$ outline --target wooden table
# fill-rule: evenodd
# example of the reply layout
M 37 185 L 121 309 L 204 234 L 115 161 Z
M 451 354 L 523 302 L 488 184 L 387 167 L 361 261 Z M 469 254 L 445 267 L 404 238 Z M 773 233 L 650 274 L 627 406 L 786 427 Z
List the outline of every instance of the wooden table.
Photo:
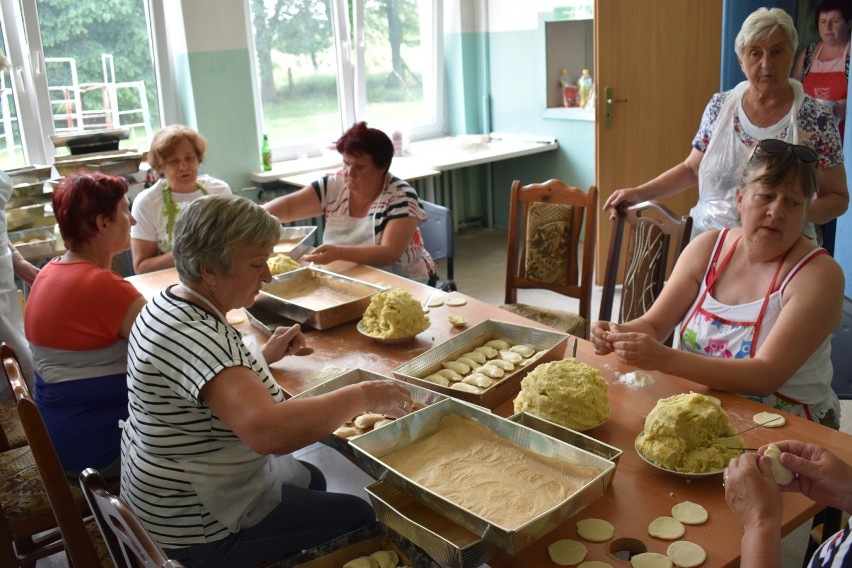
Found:
M 685 379 L 652 371 L 655 382 L 648 386 L 632 388 L 617 382 L 620 375 L 636 369 L 616 363 L 615 358 L 595 356 L 591 342 L 580 340 L 577 359 L 600 369 L 608 383 L 612 416 L 606 423 L 588 432 L 592 437 L 623 450 L 612 484 L 603 497 L 578 514 L 575 519 L 594 517 L 606 519 L 615 526 L 615 538 L 607 543 L 584 543 L 588 550 L 587 558 L 605 561 L 615 566 L 627 566 L 626 562 L 613 557 L 609 548 L 631 538 L 632 547 L 645 546 L 648 551 L 665 554 L 669 542 L 647 536 L 647 525 L 660 515 L 669 515 L 674 504 L 687 500 L 702 504 L 711 514 L 705 525 L 687 527 L 684 539 L 701 545 L 709 556 L 702 568 L 737 565 L 742 530 L 725 503 L 721 475 L 689 480 L 655 469 L 642 461 L 633 448 L 633 442 L 643 427 L 645 417 L 660 398 L 691 391 L 711 394 L 721 399 L 734 427 L 743 430 L 753 425 L 752 416 L 767 407 L 736 395 L 714 391 Z M 274 375 L 285 390 L 294 394 L 318 384 L 322 367 L 364 368 L 390 376 L 393 368 L 462 331 L 450 325 L 445 317 L 451 313 L 465 316 L 471 326 L 489 318 L 535 326 L 535 323 L 465 295 L 468 304 L 460 307 L 445 306 L 430 309 L 432 327 L 407 345 L 385 345 L 364 337 L 356 331 L 354 322 L 320 332 L 308 330 L 305 337 L 316 352 L 308 357 L 290 357 L 271 366 Z M 743 434 L 747 446 L 752 447 L 783 439 L 798 439 L 821 444 L 852 463 L 852 440 L 848 435 L 787 414 L 787 425 L 777 429 L 758 428 Z M 560 538 L 578 539 L 573 518 L 515 556 L 499 552 L 488 564 L 493 567 L 542 567 L 552 565 L 547 554 L 547 545 Z M 325 268 L 365 281 L 402 287 L 422 301 L 436 290 L 373 268 L 339 262 Z M 783 534 L 788 534 L 822 509 L 803 496 L 784 493 Z M 129 278 L 147 298 L 177 280 L 173 269 Z M 507 400 L 492 410 L 503 417 L 513 413 L 512 400 Z M 244 321 L 237 326 L 250 333 L 259 333 Z

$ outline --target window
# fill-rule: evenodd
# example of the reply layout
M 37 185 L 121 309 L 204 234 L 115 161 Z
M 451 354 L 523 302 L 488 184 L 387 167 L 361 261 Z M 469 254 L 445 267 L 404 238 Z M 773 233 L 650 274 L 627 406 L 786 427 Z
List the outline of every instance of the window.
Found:
M 273 146 L 274 159 L 280 159 L 315 154 L 338 138 L 346 128 L 359 120 L 390 133 L 398 128 L 415 138 L 438 135 L 444 132 L 443 85 L 441 78 L 441 0 L 251 0 L 252 14 L 264 128 Z
M 51 163 L 55 150 L 45 133 L 62 135 L 102 129 L 123 128 L 129 129 L 129 139 L 122 142 L 122 147 L 146 149 L 160 121 L 149 29 L 147 0 L 112 0 L 106 5 L 99 0 L 0 0 L 4 50 L 14 67 L 12 74 L 3 74 L 4 85 L 13 89 L 2 96 L 2 135 L 0 139 L 0 167 L 8 167 L 25 163 Z

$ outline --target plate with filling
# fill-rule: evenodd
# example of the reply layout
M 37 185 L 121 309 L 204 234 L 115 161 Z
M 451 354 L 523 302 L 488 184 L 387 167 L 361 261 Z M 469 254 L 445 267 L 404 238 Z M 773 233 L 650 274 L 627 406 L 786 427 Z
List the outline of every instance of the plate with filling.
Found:
M 395 338 L 384 338 L 368 333 L 363 323 L 363 320 L 359 320 L 356 327 L 359 333 L 360 333 L 364 336 L 384 344 L 388 344 L 390 345 L 407 343 L 415 338 L 417 334 L 405 337 Z
M 639 448 L 640 442 L 644 435 L 644 431 L 637 436 L 634 443 L 634 447 L 637 453 L 645 462 L 658 470 L 673 474 L 677 476 L 689 479 L 694 479 L 710 477 L 716 475 L 721 474 L 725 468 L 718 469 L 704 472 L 686 472 L 669 469 L 653 461 L 642 453 Z

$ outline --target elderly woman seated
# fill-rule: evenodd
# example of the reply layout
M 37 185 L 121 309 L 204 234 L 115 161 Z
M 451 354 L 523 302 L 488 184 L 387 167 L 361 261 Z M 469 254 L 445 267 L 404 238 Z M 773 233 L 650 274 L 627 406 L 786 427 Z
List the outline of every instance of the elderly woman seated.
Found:
M 817 188 L 816 170 L 817 154 L 809 148 L 773 139 L 760 141 L 748 163 L 737 193 L 737 207 L 742 223 L 742 228 L 707 231 L 692 241 L 680 257 L 661 295 L 644 316 L 620 325 L 597 321 L 591 330 L 597 354 L 614 353 L 620 362 L 682 376 L 716 389 L 753 396 L 770 405 L 838 429 L 840 416 L 839 400 L 831 388 L 830 338 L 840 321 L 845 277 L 837 263 L 802 232 Z M 677 345 L 671 349 L 661 343 L 679 326 Z
M 325 480 L 318 468 L 295 460 L 290 453 L 331 434 L 338 426 L 366 410 L 399 417 L 411 403 L 409 391 L 391 381 L 368 381 L 321 396 L 290 400 L 263 367 L 261 357 L 272 363 L 305 345 L 298 326 L 279 328 L 263 347 L 263 355 L 248 350 L 238 331 L 229 325 L 224 315 L 230 310 L 251 305 L 263 282 L 272 280 L 267 261 L 279 239 L 280 223 L 260 206 L 239 196 L 221 195 L 200 198 L 186 207 L 175 222 L 173 251 L 180 284 L 168 288 L 152 299 L 141 313 L 131 333 L 128 372 L 130 415 L 125 426 L 122 449 L 122 495 L 170 556 L 190 566 L 221 567 L 257 565 L 279 559 L 351 531 L 375 520 L 371 506 L 356 496 L 324 492 Z

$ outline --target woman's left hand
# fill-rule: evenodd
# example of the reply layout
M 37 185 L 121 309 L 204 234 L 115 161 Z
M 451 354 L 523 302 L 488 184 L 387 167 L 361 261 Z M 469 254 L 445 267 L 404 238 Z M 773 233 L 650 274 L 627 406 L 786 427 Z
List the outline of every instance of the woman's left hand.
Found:
M 318 264 L 324 265 L 343 258 L 341 246 L 332 244 L 322 244 L 314 249 L 310 253 L 303 255 L 301 260 Z
M 654 370 L 659 368 L 661 362 L 666 354 L 666 347 L 648 334 L 640 332 L 621 332 L 618 325 L 612 324 L 608 333 L 604 338 L 612 347 L 619 362 L 626 363 L 644 369 Z
M 755 453 L 746 453 L 731 460 L 723 475 L 726 501 L 738 520 L 745 526 L 761 521 L 776 519 L 780 520 L 783 505 L 780 490 L 772 475 L 768 460 Z
M 306 346 L 306 341 L 304 336 L 301 332 L 298 324 L 288 327 L 277 327 L 273 333 L 261 349 L 264 357 L 269 364 L 277 361 L 288 355 L 291 355 L 301 348 Z

